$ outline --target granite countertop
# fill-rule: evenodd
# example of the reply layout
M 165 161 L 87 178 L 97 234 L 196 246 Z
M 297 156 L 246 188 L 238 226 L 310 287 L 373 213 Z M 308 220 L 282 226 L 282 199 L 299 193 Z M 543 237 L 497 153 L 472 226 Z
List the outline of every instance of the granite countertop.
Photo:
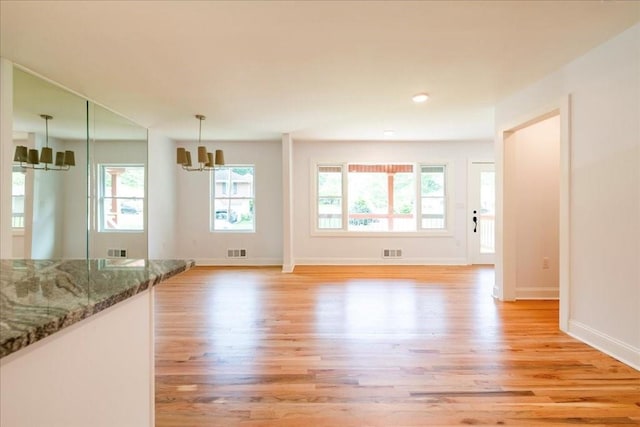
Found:
M 193 266 L 193 261 L 177 260 L 136 260 L 95 259 L 91 260 L 0 260 L 0 359 L 60 330 L 137 294 L 178 273 L 185 271 Z

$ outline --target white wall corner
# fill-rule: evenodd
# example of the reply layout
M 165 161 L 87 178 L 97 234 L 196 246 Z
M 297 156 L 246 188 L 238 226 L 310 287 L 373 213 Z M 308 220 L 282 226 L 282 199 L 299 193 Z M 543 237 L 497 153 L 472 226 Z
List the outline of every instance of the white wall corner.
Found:
M 176 230 L 177 230 L 177 208 L 178 204 L 176 192 L 177 184 L 177 175 L 180 170 L 175 164 L 175 146 L 174 141 L 152 129 L 148 129 L 148 137 L 147 200 L 148 211 L 147 224 L 148 258 L 178 258 Z
M 286 133 L 282 135 L 282 219 L 283 223 L 282 234 L 282 243 L 283 265 L 294 266 L 293 257 L 294 259 L 293 220 L 294 213 L 293 194 L 293 141 L 290 134 Z

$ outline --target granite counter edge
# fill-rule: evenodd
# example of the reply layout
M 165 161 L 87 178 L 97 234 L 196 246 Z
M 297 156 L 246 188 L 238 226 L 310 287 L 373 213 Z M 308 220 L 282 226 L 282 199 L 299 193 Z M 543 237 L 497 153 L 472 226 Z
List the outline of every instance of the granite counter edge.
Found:
M 114 294 L 103 300 L 90 303 L 76 310 L 72 311 L 45 324 L 32 328 L 18 336 L 14 337 L 10 337 L 0 342 L 0 359 L 5 357 L 31 345 L 68 327 L 101 312 L 146 290 L 176 275 L 186 271 L 195 266 L 194 260 L 185 260 L 185 264 L 174 268 L 170 270 L 150 274 L 148 279 L 142 281 L 136 286 L 125 289 L 118 293 Z M 160 260 L 148 260 L 151 262 Z

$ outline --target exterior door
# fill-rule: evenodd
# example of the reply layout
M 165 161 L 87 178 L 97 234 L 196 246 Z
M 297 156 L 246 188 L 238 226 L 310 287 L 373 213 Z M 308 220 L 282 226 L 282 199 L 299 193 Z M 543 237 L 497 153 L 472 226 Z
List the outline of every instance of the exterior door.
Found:
M 471 162 L 469 168 L 469 173 L 467 214 L 468 222 L 468 258 L 470 264 L 495 264 L 495 168 L 494 163 L 482 162 Z

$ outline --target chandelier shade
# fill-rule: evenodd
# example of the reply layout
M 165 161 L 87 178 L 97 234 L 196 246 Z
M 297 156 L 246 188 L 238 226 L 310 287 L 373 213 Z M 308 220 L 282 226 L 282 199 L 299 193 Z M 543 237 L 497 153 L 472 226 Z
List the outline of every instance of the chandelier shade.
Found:
M 50 164 L 53 162 L 52 149 L 49 147 L 43 147 L 40 156 L 40 163 Z

